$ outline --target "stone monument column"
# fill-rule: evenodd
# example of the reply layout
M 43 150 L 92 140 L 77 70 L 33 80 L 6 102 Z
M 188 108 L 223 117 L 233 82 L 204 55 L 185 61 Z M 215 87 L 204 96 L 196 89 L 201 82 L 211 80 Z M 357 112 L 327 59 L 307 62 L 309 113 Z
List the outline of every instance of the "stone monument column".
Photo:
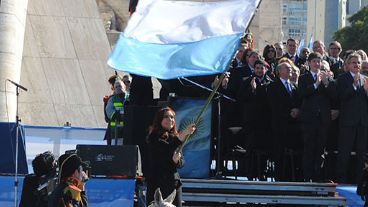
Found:
M 0 122 L 15 122 L 16 106 L 16 86 L 5 80 L 10 79 L 18 84 L 20 80 L 22 59 L 25 30 L 27 11 L 28 0 L 0 0 Z

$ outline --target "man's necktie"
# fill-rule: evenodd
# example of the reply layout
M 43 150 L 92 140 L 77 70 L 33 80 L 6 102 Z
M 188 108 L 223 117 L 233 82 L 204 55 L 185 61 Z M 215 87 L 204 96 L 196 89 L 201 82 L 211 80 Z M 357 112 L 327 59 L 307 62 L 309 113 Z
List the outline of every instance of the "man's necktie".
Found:
M 292 92 L 290 84 L 291 83 L 285 82 L 286 87 L 287 91 L 289 94 L 290 96 L 292 93 Z

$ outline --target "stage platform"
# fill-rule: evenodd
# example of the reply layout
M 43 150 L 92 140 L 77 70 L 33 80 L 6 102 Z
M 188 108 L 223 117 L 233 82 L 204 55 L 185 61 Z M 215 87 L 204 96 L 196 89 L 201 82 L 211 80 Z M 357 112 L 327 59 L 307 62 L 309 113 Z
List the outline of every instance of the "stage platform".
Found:
M 363 206 L 363 201 L 355 194 L 356 186 L 348 185 L 337 186 L 335 183 L 300 183 L 278 182 L 245 181 L 231 180 L 193 179 L 182 179 L 183 183 L 183 194 L 184 206 L 248 206 L 255 206 L 252 204 L 262 204 L 282 206 L 303 206 L 307 205 L 312 206 L 340 206 L 359 207 Z M 91 178 L 86 185 L 86 189 L 89 200 L 89 207 L 134 207 L 134 189 L 136 184 L 134 179 Z M 14 207 L 14 175 L 3 176 L 0 176 L 0 207 Z M 19 181 L 18 196 L 20 196 L 23 182 L 23 176 L 19 176 Z
M 183 179 L 183 199 L 185 202 L 183 206 L 220 206 L 231 205 L 246 206 L 247 203 L 257 203 L 281 206 L 291 204 L 287 206 L 307 205 L 338 206 L 363 206 L 363 201 L 356 194 L 356 186 L 348 185 L 337 185 L 334 183 L 298 183 L 276 182 L 250 181 L 244 181 L 245 178 L 237 177 L 241 180 L 228 179 L 233 177 L 218 179 Z M 31 162 L 38 153 L 50 150 L 57 156 L 67 150 L 75 149 L 77 144 L 95 144 L 100 145 L 104 144 L 103 139 L 105 131 L 101 129 L 97 129 L 57 127 L 43 127 L 25 126 L 26 144 L 27 148 L 26 153 L 29 174 L 32 172 Z M 110 207 L 133 206 L 134 202 L 135 179 L 129 180 L 105 178 L 96 178 L 92 177 L 86 184 L 86 188 L 89 199 L 89 206 L 94 207 Z M 0 207 L 14 207 L 14 176 L 10 174 L 0 175 Z M 22 186 L 23 176 L 19 177 L 19 186 L 17 190 L 17 195 L 20 196 Z M 212 161 L 211 170 L 215 170 L 215 163 Z M 9 146 L 2 143 L 3 147 L 11 149 Z M 195 155 L 193 159 L 199 159 Z M 12 162 L 14 159 L 7 159 Z M 8 125 L 4 125 L 5 129 Z M 7 154 L 3 156 L 11 156 Z
M 220 203 L 223 205 L 246 204 L 252 203 L 255 204 L 278 204 L 301 205 L 330 206 L 347 206 L 346 198 L 337 195 L 336 191 L 337 183 L 311 183 L 289 182 L 277 182 L 255 181 L 223 180 L 186 179 L 183 179 L 183 199 L 188 205 L 193 201 L 197 205 L 202 203 L 207 206 L 210 203 Z

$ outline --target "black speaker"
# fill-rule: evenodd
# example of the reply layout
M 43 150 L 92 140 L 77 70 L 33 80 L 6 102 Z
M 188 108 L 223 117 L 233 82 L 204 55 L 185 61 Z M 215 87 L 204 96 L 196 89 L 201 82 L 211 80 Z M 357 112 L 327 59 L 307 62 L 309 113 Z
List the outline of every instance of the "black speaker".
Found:
M 138 175 L 141 175 L 141 163 L 139 147 L 135 145 L 113 146 L 99 145 L 77 145 L 77 154 L 81 157 L 83 161 L 89 162 L 91 167 L 90 174 L 93 176 L 124 176 L 134 178 Z

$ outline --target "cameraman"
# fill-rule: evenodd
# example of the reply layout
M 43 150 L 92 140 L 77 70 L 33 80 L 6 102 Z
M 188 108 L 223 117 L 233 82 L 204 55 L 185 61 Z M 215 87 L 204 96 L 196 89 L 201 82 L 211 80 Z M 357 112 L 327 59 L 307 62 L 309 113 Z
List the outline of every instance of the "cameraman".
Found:
M 34 174 L 30 174 L 25 177 L 23 184 L 22 192 L 19 207 L 46 207 L 48 202 L 47 195 L 48 197 L 48 189 L 46 188 L 47 184 L 51 179 L 56 177 L 56 164 L 54 155 L 49 151 L 37 155 L 32 162 L 32 166 L 33 168 Z
M 56 188 L 52 193 L 49 200 L 48 205 L 50 207 L 63 207 L 67 206 L 76 207 L 87 207 L 87 198 L 84 189 L 85 182 L 89 179 L 84 169 L 88 167 L 81 159 L 77 154 L 64 154 L 58 159 L 59 165 L 59 183 Z

